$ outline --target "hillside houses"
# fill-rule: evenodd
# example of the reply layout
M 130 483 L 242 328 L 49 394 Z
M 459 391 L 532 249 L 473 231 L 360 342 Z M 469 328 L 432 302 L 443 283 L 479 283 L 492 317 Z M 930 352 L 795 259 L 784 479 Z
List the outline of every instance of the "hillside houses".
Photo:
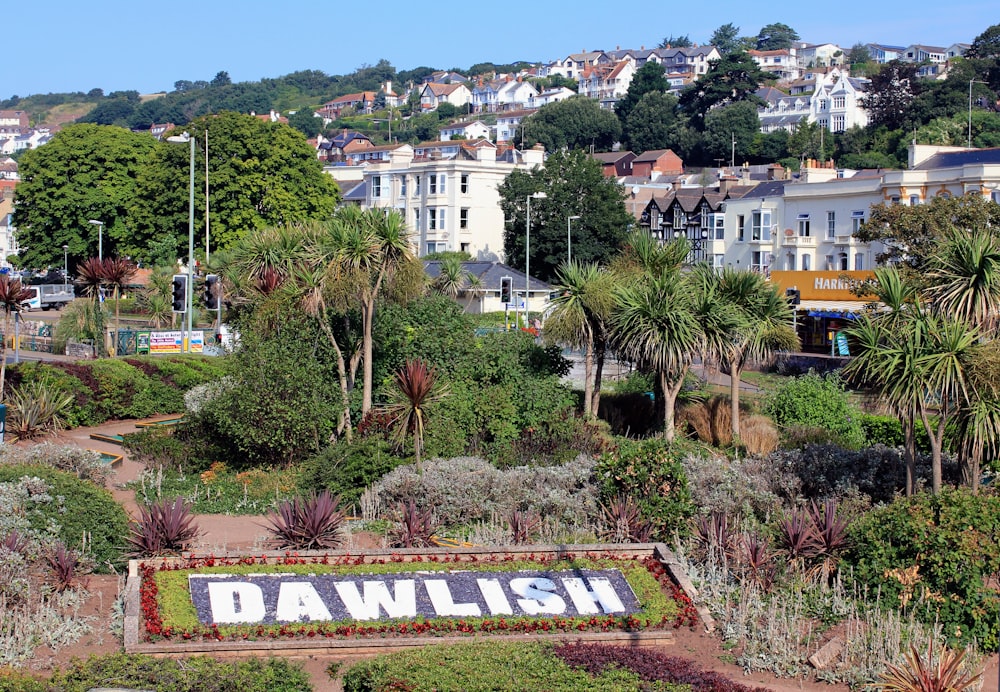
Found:
M 792 132 L 800 122 L 816 122 L 825 130 L 832 132 L 842 132 L 854 126 L 864 126 L 869 121 L 860 101 L 867 88 L 869 81 L 850 77 L 846 71 L 837 67 L 823 71 L 815 70 L 811 72 L 815 82 L 809 94 L 805 83 L 798 83 L 795 94 L 786 94 L 772 87 L 764 87 L 756 93 L 767 104 L 757 109 L 762 132 L 767 133 L 782 129 Z

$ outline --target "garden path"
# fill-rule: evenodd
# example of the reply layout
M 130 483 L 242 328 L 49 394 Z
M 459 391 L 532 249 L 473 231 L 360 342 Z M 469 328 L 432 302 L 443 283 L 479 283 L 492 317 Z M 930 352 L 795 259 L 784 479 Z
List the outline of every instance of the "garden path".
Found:
M 720 639 L 703 631 L 682 628 L 675 631 L 675 644 L 664 649 L 664 653 L 692 660 L 704 669 L 716 671 L 744 685 L 766 687 L 777 692 L 848 692 L 847 686 L 777 678 L 767 673 L 745 675 L 739 666 L 724 662 L 732 653 L 723 649 Z M 75 645 L 54 653 L 45 650 L 39 651 L 33 667 L 43 670 L 67 663 L 72 656 L 84 657 L 93 653 L 108 653 L 118 650 L 118 643 L 114 638 L 101 633 L 118 592 L 118 579 L 113 575 L 93 575 L 89 590 L 98 596 L 88 601 L 88 614 L 96 616 L 95 633 Z M 226 550 L 259 549 L 267 532 L 261 527 L 265 517 L 213 515 L 199 515 L 195 518 L 202 531 L 197 550 L 220 552 Z M 135 420 L 113 422 L 94 428 L 79 428 L 60 432 L 51 442 L 75 445 L 104 452 L 120 454 L 124 451 L 116 444 L 90 439 L 91 434 L 117 435 L 136 431 Z M 112 483 L 114 496 L 133 516 L 137 510 L 133 491 L 124 488 L 126 484 L 138 478 L 143 466 L 126 455 L 116 467 Z M 320 657 L 310 657 L 303 662 L 317 692 L 330 692 L 343 690 L 338 681 L 331 680 L 325 671 L 331 660 Z M 998 685 L 998 657 L 995 653 L 987 662 L 982 692 L 1000 692 Z

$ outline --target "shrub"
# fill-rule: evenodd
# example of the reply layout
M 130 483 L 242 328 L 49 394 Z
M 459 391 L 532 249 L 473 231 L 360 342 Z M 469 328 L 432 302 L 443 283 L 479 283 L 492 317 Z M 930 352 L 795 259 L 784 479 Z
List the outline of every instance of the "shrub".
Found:
M 740 433 L 740 442 L 748 454 L 759 456 L 764 456 L 773 452 L 779 447 L 780 435 L 769 418 L 759 415 L 751 415 L 741 420 Z
M 131 550 L 131 555 L 138 557 L 178 554 L 187 549 L 200 533 L 188 506 L 181 497 L 172 501 L 162 500 L 140 508 L 139 518 L 130 524 L 130 535 L 128 540 Z
M 777 472 L 769 457 L 765 458 L 754 457 L 730 459 L 720 455 L 689 453 L 681 457 L 694 505 L 704 514 L 723 513 L 735 516 L 752 517 L 762 522 L 783 502 L 795 501 L 799 497 L 801 485 L 796 476 L 787 472 Z
M 91 481 L 99 486 L 106 486 L 112 474 L 112 468 L 103 460 L 98 452 L 81 448 L 73 445 L 58 445 L 48 442 L 24 447 L 9 445 L 0 445 L 0 465 L 40 465 L 47 466 L 76 475 L 79 479 Z
M 497 447 L 491 460 L 501 468 L 534 464 L 549 466 L 569 462 L 579 454 L 598 456 L 612 444 L 607 424 L 601 421 L 589 421 L 575 417 L 569 409 L 563 409 L 538 425 L 524 430 L 520 436 L 508 444 Z
M 98 400 L 98 407 L 107 419 L 126 418 L 142 418 L 161 413 L 173 413 L 183 410 L 183 393 L 159 379 L 153 380 L 141 370 L 122 360 L 112 359 L 98 359 L 91 364 L 91 370 L 100 387 L 101 396 Z
M 394 523 L 389 532 L 389 539 L 392 547 L 405 548 L 415 548 L 428 547 L 434 545 L 432 539 L 439 529 L 440 525 L 431 509 L 418 507 L 412 498 L 404 502 L 398 503 L 394 512 Z
M 599 404 L 598 416 L 607 422 L 615 435 L 628 436 L 643 436 L 651 433 L 659 423 L 655 411 L 654 400 L 644 392 L 640 393 L 626 393 L 622 394 L 602 392 Z
M 199 473 L 207 469 L 213 461 L 225 457 L 225 451 L 220 444 L 206 433 L 200 420 L 185 420 L 170 428 L 154 426 L 123 436 L 123 447 L 135 460 L 140 461 L 148 466 L 156 465 L 174 469 L 182 473 Z
M 84 661 L 76 659 L 64 670 L 57 671 L 52 677 L 51 686 L 63 692 L 83 692 L 96 687 L 127 687 L 162 692 L 309 692 L 312 688 L 308 676 L 300 665 L 284 659 L 253 659 L 242 661 L 221 661 L 204 656 L 198 656 L 177 660 L 134 654 L 118 653 L 91 657 Z
M 428 460 L 421 477 L 411 465 L 402 466 L 389 473 L 372 487 L 384 506 L 391 506 L 418 497 L 422 506 L 433 507 L 439 520 L 446 526 L 463 526 L 508 515 L 513 509 L 525 510 L 573 526 L 585 526 L 597 513 L 597 499 L 592 480 L 595 461 L 582 455 L 570 463 L 558 466 L 520 467 L 501 471 L 484 460 L 472 457 Z
M 366 488 L 406 461 L 393 453 L 393 445 L 383 438 L 376 436 L 358 436 L 350 443 L 340 441 L 325 448 L 322 452 L 303 463 L 300 480 L 300 488 L 309 491 L 329 490 L 333 494 L 341 496 L 344 503 L 348 505 L 356 503 Z
M 18 439 L 32 439 L 56 430 L 62 426 L 64 413 L 74 400 L 73 396 L 59 391 L 56 387 L 36 381 L 23 384 L 7 398 L 7 416 L 6 431 L 12 434 Z
M 922 493 L 909 498 L 898 498 L 889 505 L 875 509 L 854 524 L 850 533 L 853 546 L 845 556 L 854 566 L 854 578 L 874 593 L 880 589 L 890 608 L 899 607 L 928 623 L 939 622 L 949 641 L 967 643 L 974 639 L 983 651 L 996 649 L 998 641 L 1000 601 L 984 580 L 1000 571 L 1000 498 L 973 495 L 966 489 L 945 489 L 937 495 Z
M 337 549 L 343 542 L 343 532 L 345 521 L 345 514 L 340 508 L 340 498 L 332 496 L 327 489 L 304 498 L 295 498 L 281 502 L 276 510 L 268 514 L 267 527 L 272 536 L 272 541 L 280 549 L 312 550 Z
M 805 375 L 791 379 L 779 387 L 765 402 L 765 410 L 781 428 L 800 426 L 825 429 L 837 435 L 842 445 L 854 449 L 861 447 L 865 441 L 860 421 L 860 412 L 850 403 L 842 381 L 839 376 L 834 374 L 823 376 L 811 372 Z
M 70 547 L 80 550 L 93 559 L 98 571 L 107 571 L 111 565 L 118 565 L 121 561 L 121 548 L 125 545 L 128 528 L 127 516 L 123 508 L 116 502 L 108 491 L 69 473 L 38 465 L 0 465 L 0 484 L 15 482 L 23 478 L 37 478 L 45 484 L 47 500 L 38 497 L 23 514 L 33 530 L 43 533 L 52 533 Z
M 904 437 L 900 420 L 891 416 L 883 416 L 863 413 L 860 417 L 861 427 L 868 446 L 881 445 L 888 447 L 898 447 L 904 445 Z
M 619 495 L 627 495 L 636 499 L 643 515 L 654 526 L 654 536 L 662 540 L 667 538 L 675 531 L 686 531 L 688 518 L 693 514 L 694 507 L 687 485 L 687 479 L 681 460 L 685 453 L 694 449 L 691 445 L 680 442 L 669 443 L 659 438 L 640 441 L 620 440 L 616 448 L 601 457 L 596 472 L 603 498 L 613 498 Z
M 415 650 L 386 655 L 354 664 L 345 673 L 343 683 L 345 692 L 375 692 L 381 690 L 439 690 L 443 691 L 508 689 L 525 690 L 544 690 L 552 692 L 575 692 L 582 689 L 594 692 L 639 692 L 640 680 L 634 673 L 610 667 L 595 676 L 571 667 L 551 653 L 551 645 L 521 642 L 474 642 L 460 645 L 431 645 Z M 658 688 L 669 692 L 669 688 Z

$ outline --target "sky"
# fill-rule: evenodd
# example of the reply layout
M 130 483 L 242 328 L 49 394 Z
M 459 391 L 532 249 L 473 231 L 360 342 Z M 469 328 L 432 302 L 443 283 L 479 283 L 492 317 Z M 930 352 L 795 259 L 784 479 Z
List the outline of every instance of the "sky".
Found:
M 836 43 L 847 49 L 859 41 L 905 46 L 914 42 L 945 47 L 957 42 L 969 42 L 997 20 L 995 1 L 868 0 L 780 3 L 737 1 L 620 4 L 603 1 L 506 0 L 498 2 L 388 0 L 354 3 L 242 0 L 207 0 L 177 5 L 116 0 L 49 0 L 43 4 L 13 1 L 3 10 L 5 31 L 0 42 L 6 60 L 0 75 L 0 99 L 44 93 L 135 90 L 145 94 L 172 90 L 176 80 L 209 81 L 222 70 L 235 82 L 275 78 L 300 70 L 319 70 L 330 75 L 345 74 L 385 58 L 399 71 L 426 65 L 437 69 L 466 68 L 479 62 L 551 61 L 582 50 L 653 47 L 669 35 L 687 35 L 696 43 L 706 43 L 716 28 L 730 22 L 740 27 L 740 35 L 756 35 L 763 25 L 780 22 L 795 28 L 804 42 Z

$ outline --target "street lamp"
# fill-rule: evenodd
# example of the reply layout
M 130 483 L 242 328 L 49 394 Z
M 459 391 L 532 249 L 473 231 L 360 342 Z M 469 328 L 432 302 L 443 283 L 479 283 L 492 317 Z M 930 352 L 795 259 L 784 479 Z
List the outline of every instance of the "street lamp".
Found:
M 578 215 L 574 215 L 567 218 L 567 265 L 571 264 L 571 224 L 573 220 L 577 220 L 582 217 Z
M 68 245 L 64 244 L 63 246 L 64 254 L 64 290 L 68 285 Z
M 972 122 L 971 118 L 972 114 L 972 88 L 974 83 L 984 84 L 988 84 L 987 82 L 979 80 L 971 79 L 969 83 L 968 110 L 968 135 L 967 148 L 971 148 L 971 144 Z
M 90 219 L 87 223 L 99 226 L 99 260 L 103 260 L 103 221 L 96 220 Z
M 167 138 L 167 142 L 178 143 L 190 143 L 190 160 L 189 169 L 190 173 L 189 186 L 189 252 L 187 260 L 187 285 L 186 308 L 186 330 L 187 334 L 186 347 L 186 352 L 190 353 L 193 334 L 192 328 L 193 292 L 194 283 L 193 279 L 194 253 L 194 212 L 195 168 L 195 139 L 188 132 L 184 132 L 179 136 L 172 136 Z
M 527 329 L 528 323 L 529 310 L 530 274 L 530 237 L 531 215 L 530 211 L 531 205 L 531 199 L 543 199 L 547 198 L 547 193 L 539 191 L 532 194 L 527 197 L 526 206 L 526 246 L 525 244 L 526 287 L 524 304 L 525 326 Z

